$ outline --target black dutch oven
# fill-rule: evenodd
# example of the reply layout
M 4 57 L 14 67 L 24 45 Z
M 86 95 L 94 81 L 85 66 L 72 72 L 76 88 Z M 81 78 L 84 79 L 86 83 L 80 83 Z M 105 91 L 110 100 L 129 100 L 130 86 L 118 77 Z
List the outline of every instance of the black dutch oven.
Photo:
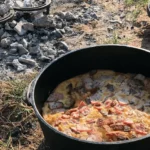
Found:
M 39 75 L 35 80 L 34 84 L 31 98 L 33 106 L 40 123 L 45 139 L 45 144 L 47 147 L 47 149 L 54 150 L 84 150 L 82 149 L 89 150 L 126 150 L 130 149 L 143 150 L 150 150 L 150 135 L 145 136 L 141 138 L 138 138 L 124 141 L 112 142 L 101 142 L 101 143 L 85 141 L 68 136 L 58 131 L 51 126 L 43 119 L 41 114 L 43 105 L 46 100 L 48 96 L 50 91 L 51 91 L 60 83 L 65 80 L 80 74 L 85 73 L 91 70 L 96 69 L 108 69 L 120 72 L 127 73 L 140 73 L 146 76 L 150 76 L 150 52 L 146 50 L 127 46 L 115 45 L 100 45 L 102 46 L 91 47 L 74 51 L 71 52 L 55 60 L 48 65 Z

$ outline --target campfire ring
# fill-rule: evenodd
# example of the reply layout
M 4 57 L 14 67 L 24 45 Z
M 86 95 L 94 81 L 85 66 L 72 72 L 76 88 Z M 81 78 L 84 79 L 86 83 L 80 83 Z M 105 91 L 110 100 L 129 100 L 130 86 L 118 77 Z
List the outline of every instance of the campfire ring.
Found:
M 46 14 L 49 14 L 50 8 L 50 7 L 52 0 L 48 0 L 48 2 L 45 2 L 47 3 L 36 7 L 13 7 L 14 10 L 19 11 L 35 11 L 39 10 L 46 9 Z
M 14 14 L 14 10 L 11 9 L 8 15 L 0 19 L 0 24 L 3 23 L 4 23 L 9 20 L 13 18 Z

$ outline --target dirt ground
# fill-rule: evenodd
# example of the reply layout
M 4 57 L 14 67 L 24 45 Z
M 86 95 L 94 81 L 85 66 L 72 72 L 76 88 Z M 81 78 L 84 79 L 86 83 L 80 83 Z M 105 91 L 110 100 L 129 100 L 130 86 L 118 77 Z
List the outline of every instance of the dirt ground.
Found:
M 93 21 L 87 24 L 78 24 L 73 26 L 73 30 L 77 32 L 82 31 L 81 33 L 71 37 L 64 36 L 63 40 L 65 40 L 71 50 L 77 49 L 85 47 L 90 46 L 101 44 L 122 44 L 145 48 L 150 50 L 150 19 L 147 15 L 146 6 L 144 3 L 140 4 L 140 5 L 136 3 L 131 5 L 124 2 L 127 2 L 123 0 L 119 3 L 117 2 L 120 0 L 95 0 L 95 2 L 98 6 L 102 7 L 102 11 L 96 13 L 102 19 L 95 21 Z M 0 81 L 0 150 L 40 150 L 44 149 L 43 142 L 43 135 L 31 105 L 26 102 L 23 94 L 24 90 L 34 77 L 35 77 L 36 73 L 24 76 L 19 76 L 15 79 L 7 81 Z M 90 4 L 86 3 L 79 5 L 80 4 L 65 3 L 61 5 L 56 5 L 52 7 L 51 13 L 55 13 L 59 11 L 65 11 L 82 9 L 83 5 L 86 5 L 86 7 L 90 7 Z M 109 14 L 113 14 L 112 16 L 114 21 L 110 20 L 112 19 L 106 16 Z M 120 16 L 120 9 L 122 14 L 122 19 L 120 20 L 118 16 Z

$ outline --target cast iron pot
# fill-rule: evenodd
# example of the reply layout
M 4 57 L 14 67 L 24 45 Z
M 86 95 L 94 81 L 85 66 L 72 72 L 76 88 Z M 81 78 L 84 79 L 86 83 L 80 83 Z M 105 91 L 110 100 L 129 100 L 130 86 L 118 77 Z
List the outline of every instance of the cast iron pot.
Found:
M 32 103 L 42 129 L 43 133 L 45 137 L 45 142 L 47 149 L 54 150 L 84 150 L 82 149 L 89 150 L 126 150 L 130 149 L 143 150 L 150 150 L 150 135 L 140 138 L 133 139 L 125 141 L 113 142 L 101 142 L 103 143 L 90 142 L 70 137 L 58 131 L 51 126 L 43 119 L 41 114 L 43 105 L 46 100 L 48 96 L 50 91 L 51 91 L 60 83 L 65 80 L 80 74 L 85 73 L 91 70 L 96 69 L 108 69 L 120 72 L 127 73 L 140 73 L 146 76 L 150 76 L 150 55 L 149 51 L 132 47 L 127 46 L 115 45 L 100 45 L 102 46 L 91 47 L 74 51 L 71 52 L 55 60 L 46 67 L 39 75 L 35 80 L 35 85 L 34 83 L 31 99 L 32 97 Z

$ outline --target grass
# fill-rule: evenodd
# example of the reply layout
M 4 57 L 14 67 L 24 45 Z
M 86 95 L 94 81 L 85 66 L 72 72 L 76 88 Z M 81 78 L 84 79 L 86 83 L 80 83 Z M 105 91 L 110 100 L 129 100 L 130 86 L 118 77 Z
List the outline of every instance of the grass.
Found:
M 41 132 L 36 116 L 35 116 L 33 108 L 27 104 L 24 100 L 23 94 L 25 89 L 35 76 L 38 73 L 31 73 L 33 74 L 23 75 L 18 75 L 16 79 L 7 81 L 0 81 L 0 149 L 3 150 L 17 150 L 24 149 L 22 150 L 30 149 L 32 150 L 37 149 L 38 146 L 43 137 L 42 136 Z M 35 129 L 32 128 L 36 128 L 36 132 L 35 134 Z
M 149 0 L 125 0 L 126 5 L 130 6 L 133 5 L 146 5 L 147 4 Z

